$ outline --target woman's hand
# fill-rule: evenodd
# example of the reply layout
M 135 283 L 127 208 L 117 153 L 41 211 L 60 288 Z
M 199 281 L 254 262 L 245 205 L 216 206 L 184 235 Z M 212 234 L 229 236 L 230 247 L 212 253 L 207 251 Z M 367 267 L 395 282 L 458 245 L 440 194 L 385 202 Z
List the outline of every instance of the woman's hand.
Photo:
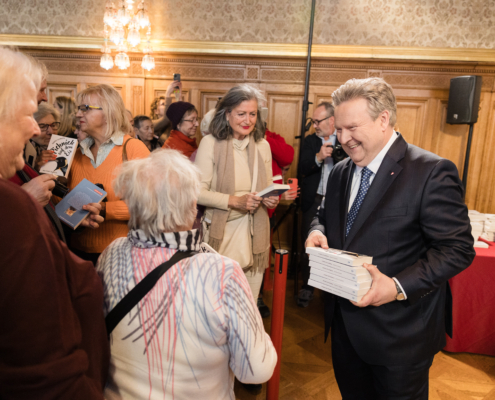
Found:
M 55 185 L 56 175 L 48 174 L 43 174 L 32 179 L 28 182 L 22 185 L 21 188 L 28 192 L 43 208 L 48 203 L 52 195 L 52 191 Z
M 181 95 L 182 89 L 182 82 L 178 81 L 172 81 L 174 82 L 170 83 L 167 89 L 165 98 L 166 97 L 172 97 L 172 95 L 175 90 L 179 90 L 179 92 Z M 175 89 L 178 87 L 180 89 Z M 180 98 L 180 94 L 179 96 Z
M 95 229 L 99 227 L 99 226 L 105 219 L 99 214 L 102 209 L 102 203 L 90 203 L 83 206 L 83 209 L 90 212 L 89 216 L 81 222 L 80 226 L 87 227 Z
M 299 196 L 300 192 L 300 188 L 298 185 L 297 190 L 298 191 L 291 189 L 287 191 L 282 194 L 281 199 L 284 200 L 292 201 L 296 199 Z
M 255 194 L 257 193 L 251 193 L 241 196 L 229 196 L 229 207 L 242 211 L 250 212 L 252 213 L 258 208 L 260 204 L 263 199 Z
M 268 209 L 272 209 L 276 208 L 279 202 L 279 197 L 277 196 L 272 196 L 270 197 L 264 198 L 262 202 Z
M 35 167 L 38 170 L 49 161 L 53 161 L 57 158 L 53 151 L 51 150 L 43 150 L 37 158 L 36 160 Z

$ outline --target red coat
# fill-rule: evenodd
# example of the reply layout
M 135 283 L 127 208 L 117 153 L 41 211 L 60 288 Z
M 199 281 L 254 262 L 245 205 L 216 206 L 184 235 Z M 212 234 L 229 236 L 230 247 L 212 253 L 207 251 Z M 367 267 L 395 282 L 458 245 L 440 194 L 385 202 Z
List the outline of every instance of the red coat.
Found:
M 162 147 L 177 150 L 183 154 L 188 158 L 192 157 L 191 156 L 198 148 L 195 137 L 191 138 L 188 137 L 181 132 L 176 130 L 172 130 L 170 135 L 168 139 L 167 139 Z
M 265 138 L 269 143 L 272 155 L 272 170 L 273 176 L 280 175 L 282 174 L 282 168 L 285 167 L 293 162 L 294 154 L 294 148 L 290 145 L 286 143 L 283 137 L 266 129 L 265 134 Z M 276 209 L 272 210 L 268 209 L 268 213 L 270 218 L 271 218 Z M 275 183 L 283 183 L 278 181 Z

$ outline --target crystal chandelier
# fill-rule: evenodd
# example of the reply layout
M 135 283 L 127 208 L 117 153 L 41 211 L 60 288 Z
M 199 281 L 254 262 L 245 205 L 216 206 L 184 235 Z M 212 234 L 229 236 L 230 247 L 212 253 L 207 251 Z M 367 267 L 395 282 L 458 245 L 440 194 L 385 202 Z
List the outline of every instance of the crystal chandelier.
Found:
M 118 0 L 118 7 L 110 0 L 106 2 L 104 20 L 104 31 L 105 37 L 102 49 L 103 54 L 99 65 L 106 70 L 110 69 L 115 65 L 122 70 L 127 69 L 130 65 L 129 57 L 127 54 L 129 48 L 135 52 L 137 46 L 144 42 L 143 50 L 144 56 L 141 64 L 143 68 L 149 71 L 155 67 L 154 59 L 151 55 L 153 50 L 150 43 L 151 33 L 151 27 L 148 14 L 143 0 L 139 4 L 134 12 L 134 0 Z M 110 41 L 114 44 L 117 50 L 115 61 L 112 59 L 111 52 Z M 146 29 L 145 39 L 143 40 L 140 33 L 140 29 Z

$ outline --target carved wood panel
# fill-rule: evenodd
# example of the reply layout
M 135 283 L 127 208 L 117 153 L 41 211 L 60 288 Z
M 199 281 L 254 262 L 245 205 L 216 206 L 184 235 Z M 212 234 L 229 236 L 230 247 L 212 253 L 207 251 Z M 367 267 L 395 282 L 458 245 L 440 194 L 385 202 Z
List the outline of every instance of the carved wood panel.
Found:
M 75 98 L 77 94 L 77 83 L 71 84 L 58 84 L 50 83 L 47 87 L 46 91 L 49 104 L 53 104 L 56 98 L 56 97 L 63 96 Z
M 200 90 L 200 108 L 198 109 L 201 119 L 207 112 L 216 107 L 216 105 L 219 99 L 224 96 L 226 92 L 214 91 L 208 91 Z
M 419 99 L 405 98 L 397 97 L 397 115 L 396 130 L 400 132 L 408 143 L 421 146 L 421 140 L 424 133 L 426 114 L 426 103 L 428 99 Z

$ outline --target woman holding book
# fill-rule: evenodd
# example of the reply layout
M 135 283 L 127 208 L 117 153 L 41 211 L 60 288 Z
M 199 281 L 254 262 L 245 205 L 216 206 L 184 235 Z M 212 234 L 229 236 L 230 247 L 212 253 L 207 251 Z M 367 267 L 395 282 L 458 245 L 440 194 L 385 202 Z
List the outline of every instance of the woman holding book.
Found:
M 53 134 L 58 135 L 58 130 L 60 126 L 60 114 L 56 109 L 47 103 L 42 103 L 38 106 L 38 110 L 32 115 L 38 124 L 41 134 L 38 136 L 34 137 L 30 140 L 30 144 L 33 145 L 36 150 L 37 156 L 32 166 L 38 171 L 44 165 L 49 161 L 55 160 L 56 158 L 53 151 L 47 149 L 47 147 Z
M 264 271 L 268 264 L 270 240 L 270 229 L 267 209 L 275 208 L 279 201 L 278 195 L 262 199 L 255 194 L 272 184 L 272 159 L 269 143 L 263 138 L 264 124 L 260 117 L 260 109 L 265 100 L 260 91 L 248 85 L 241 85 L 231 89 L 221 100 L 217 106 L 215 114 L 209 128 L 211 135 L 205 136 L 201 141 L 195 161 L 201 172 L 201 191 L 197 203 L 206 207 L 203 227 L 205 231 L 205 240 L 218 252 L 237 261 L 245 272 L 254 298 L 258 297 Z
M 149 152 L 144 143 L 137 139 L 132 138 L 124 132 L 129 132 L 131 128 L 125 110 L 124 103 L 118 92 L 110 85 L 103 84 L 90 87 L 79 93 L 76 100 L 78 105 L 76 115 L 81 129 L 88 137 L 81 141 L 73 161 L 68 180 L 68 186 L 71 191 L 75 187 L 84 179 L 96 184 L 101 184 L 107 193 L 106 201 L 101 203 L 102 207 L 101 215 L 106 219 L 98 229 L 77 231 L 72 235 L 71 244 L 73 251 L 81 257 L 96 263 L 98 256 L 111 242 L 120 237 L 125 237 L 128 232 L 127 223 L 129 219 L 129 214 L 127 206 L 115 193 L 112 186 L 115 171 L 124 161 L 147 157 Z

